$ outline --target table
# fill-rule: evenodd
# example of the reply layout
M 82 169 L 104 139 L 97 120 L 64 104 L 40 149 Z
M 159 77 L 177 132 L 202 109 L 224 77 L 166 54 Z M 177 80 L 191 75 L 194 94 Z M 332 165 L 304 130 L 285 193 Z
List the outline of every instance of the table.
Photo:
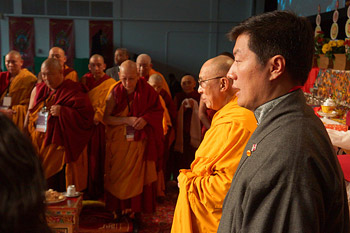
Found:
M 53 204 L 48 204 L 46 212 L 46 218 L 48 225 L 52 228 L 53 232 L 58 233 L 73 233 L 78 231 L 79 225 L 79 215 L 81 211 L 82 207 L 82 195 L 78 196 L 80 197 L 68 198 L 64 201 L 59 203 Z
M 326 129 L 333 145 L 333 146 L 338 147 L 344 150 L 349 151 L 350 149 L 350 130 L 346 131 L 340 131 L 332 129 L 328 129 L 328 128 Z M 339 122 L 329 119 L 325 118 L 321 118 L 322 121 L 327 124 L 340 124 Z

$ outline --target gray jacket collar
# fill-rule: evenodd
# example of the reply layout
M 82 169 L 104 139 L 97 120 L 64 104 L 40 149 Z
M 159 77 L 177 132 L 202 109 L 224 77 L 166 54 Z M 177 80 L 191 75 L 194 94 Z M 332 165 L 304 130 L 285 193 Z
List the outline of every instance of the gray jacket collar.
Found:
M 259 125 L 269 112 L 279 103 L 289 96 L 289 95 L 294 92 L 291 92 L 276 98 L 263 104 L 264 105 L 260 105 L 254 112 L 255 117 L 257 121 L 258 126 Z

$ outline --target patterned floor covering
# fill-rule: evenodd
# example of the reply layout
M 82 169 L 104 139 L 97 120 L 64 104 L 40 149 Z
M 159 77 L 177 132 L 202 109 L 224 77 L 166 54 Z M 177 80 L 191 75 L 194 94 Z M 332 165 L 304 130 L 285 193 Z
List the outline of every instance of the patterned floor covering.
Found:
M 125 218 L 122 222 L 115 223 L 113 219 L 113 215 L 109 212 L 105 210 L 103 202 L 89 201 L 84 201 L 83 205 L 84 205 L 83 209 L 80 215 L 79 233 L 105 233 L 128 232 L 133 232 L 133 225 L 131 221 Z M 177 196 L 177 189 L 171 188 L 168 192 L 163 202 L 157 204 L 156 212 L 153 214 L 142 214 L 142 223 L 139 230 L 140 233 L 166 233 L 170 232 Z

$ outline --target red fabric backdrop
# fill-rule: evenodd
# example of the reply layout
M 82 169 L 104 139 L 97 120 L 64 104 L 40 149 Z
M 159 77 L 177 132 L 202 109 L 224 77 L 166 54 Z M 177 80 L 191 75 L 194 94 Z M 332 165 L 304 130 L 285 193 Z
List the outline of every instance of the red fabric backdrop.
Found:
M 74 25 L 73 20 L 50 19 L 50 48 L 53 47 L 59 47 L 63 49 L 64 50 L 67 57 L 67 61 L 66 64 L 71 67 L 75 66 L 74 65 L 75 50 L 75 46 Z
M 15 50 L 21 53 L 22 58 L 24 61 L 23 67 L 28 69 L 34 72 L 34 58 L 35 54 L 34 41 L 34 22 L 33 18 L 11 17 L 9 19 L 9 34 L 10 50 Z
M 114 55 L 113 46 L 113 22 L 111 21 L 90 21 L 89 24 L 90 51 L 90 55 L 97 54 L 99 54 L 103 56 L 105 60 L 107 67 L 109 67 L 113 66 L 113 59 Z

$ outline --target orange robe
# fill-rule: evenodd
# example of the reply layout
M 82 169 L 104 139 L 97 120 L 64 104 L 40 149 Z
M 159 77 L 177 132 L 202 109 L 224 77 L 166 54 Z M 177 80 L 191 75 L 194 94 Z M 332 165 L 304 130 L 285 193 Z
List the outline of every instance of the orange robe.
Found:
M 117 104 L 115 108 L 112 112 L 113 116 L 122 117 L 131 116 L 142 117 L 148 124 L 141 130 L 135 130 L 135 138 L 133 142 L 126 139 L 126 125 L 107 126 L 106 135 L 106 142 L 105 182 L 106 198 L 106 205 L 109 209 L 114 210 L 132 209 L 133 212 L 153 212 L 155 209 L 155 192 L 157 176 L 157 172 L 156 163 L 161 155 L 163 149 L 162 144 L 163 130 L 162 126 L 163 110 L 159 101 L 159 96 L 149 84 L 145 80 L 141 78 L 138 82 L 134 93 L 128 95 L 125 89 L 120 81 L 111 89 L 114 100 Z
M 41 161 L 46 178 L 49 178 L 61 171 L 65 164 L 66 186 L 74 184 L 79 192 L 87 187 L 87 144 L 91 136 L 93 124 L 93 109 L 89 100 L 88 96 L 80 83 L 77 83 L 66 79 L 54 93 L 43 83 L 39 83 L 36 87 L 36 95 L 34 98 L 34 105 L 30 112 L 29 117 L 28 130 L 31 136 L 32 142 L 38 153 Z M 38 118 L 38 114 L 42 109 L 44 105 L 49 109 L 51 105 L 61 105 L 60 115 L 56 117 L 49 115 L 46 132 L 40 132 L 36 130 L 36 121 Z
M 222 207 L 225 196 L 230 187 L 233 176 L 238 165 L 245 146 L 256 127 L 256 121 L 252 112 L 237 105 L 237 99 L 235 96 L 231 101 L 219 110 L 214 116 L 211 127 L 206 133 L 200 146 L 196 152 L 195 159 L 191 165 L 191 169 L 182 169 L 178 178 L 180 190 L 174 215 L 171 233 L 184 232 L 188 233 L 195 232 L 216 232 L 218 227 L 222 212 Z
M 9 86 L 9 81 L 11 77 L 9 72 L 0 72 L 0 106 L 2 102 L 7 93 L 12 99 L 11 100 L 12 104 L 11 109 L 15 111 L 12 117 L 12 120 L 19 129 L 23 131 L 23 127 L 25 116 L 26 116 L 31 92 L 37 80 L 34 74 L 24 68 L 19 73 L 13 80 Z
M 65 79 L 65 80 L 69 79 L 73 81 L 78 82 L 79 80 L 79 78 L 77 72 L 73 69 L 66 65 L 64 65 L 64 73 L 63 71 Z
M 95 122 L 94 130 L 93 134 L 89 142 L 88 147 L 89 160 L 88 179 L 88 188 L 87 193 L 90 198 L 95 199 L 101 198 L 104 190 L 104 173 L 105 151 L 106 142 L 105 137 L 105 126 L 103 122 L 103 117 L 104 113 L 107 94 L 110 89 L 116 82 L 115 80 L 107 75 L 105 75 L 98 80 L 96 80 L 90 72 L 82 76 L 81 82 L 85 84 L 89 90 L 88 94 L 94 110 L 94 121 L 99 123 L 97 125 Z

